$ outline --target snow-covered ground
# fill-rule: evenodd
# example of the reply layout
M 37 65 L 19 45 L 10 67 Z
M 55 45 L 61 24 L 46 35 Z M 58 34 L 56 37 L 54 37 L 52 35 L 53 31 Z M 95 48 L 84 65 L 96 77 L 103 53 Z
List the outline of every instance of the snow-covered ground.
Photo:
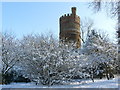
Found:
M 35 85 L 35 83 L 12 83 L 9 85 L 0 85 L 0 88 L 118 88 L 118 85 L 119 85 L 120 85 L 120 83 L 118 84 L 118 79 L 119 78 L 115 78 L 111 80 L 104 79 L 100 80 L 102 79 L 96 79 L 95 82 L 90 81 L 92 80 L 87 80 L 80 82 L 76 81 L 75 83 L 75 81 L 68 84 L 68 83 L 64 85 L 54 85 L 49 87 L 44 85 Z

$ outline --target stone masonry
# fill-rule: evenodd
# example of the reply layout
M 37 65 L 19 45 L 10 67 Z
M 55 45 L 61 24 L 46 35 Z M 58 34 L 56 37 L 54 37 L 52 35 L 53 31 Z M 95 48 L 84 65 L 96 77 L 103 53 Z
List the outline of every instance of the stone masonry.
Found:
M 76 43 L 76 47 L 79 48 L 80 48 L 81 44 L 80 31 L 80 18 L 77 14 L 76 16 L 76 7 L 72 7 L 71 10 L 72 10 L 72 14 L 67 14 L 66 16 L 66 13 L 63 17 L 62 15 L 59 20 L 60 20 L 60 30 L 59 37 L 60 41 L 65 42 L 72 42 Z

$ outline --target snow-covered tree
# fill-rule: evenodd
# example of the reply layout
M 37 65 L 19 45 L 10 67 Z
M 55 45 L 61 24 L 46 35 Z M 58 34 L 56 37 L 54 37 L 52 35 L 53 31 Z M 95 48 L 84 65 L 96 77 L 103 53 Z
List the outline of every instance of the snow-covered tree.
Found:
M 83 49 L 82 53 L 84 53 L 88 58 L 87 65 L 88 63 L 88 70 L 91 69 L 93 70 L 93 74 L 98 74 L 100 73 L 100 69 L 98 72 L 99 66 L 100 65 L 102 65 L 100 64 L 104 65 L 104 68 L 102 69 L 106 69 L 104 70 L 108 79 L 111 78 L 107 76 L 110 74 L 113 75 L 111 70 L 113 69 L 115 70 L 117 66 L 118 68 L 118 64 L 114 65 L 117 59 L 117 45 L 114 44 L 107 41 L 105 38 L 101 37 L 101 35 L 96 32 L 94 31 L 96 30 L 92 30 L 86 41 L 84 46 Z M 91 72 L 91 71 L 92 70 L 88 71 Z
M 116 57 L 116 46 L 105 39 L 99 34 L 93 30 L 93 31 L 90 30 L 87 35 L 86 41 L 81 49 L 77 49 L 74 47 L 75 43 L 70 43 L 64 44 L 66 43 L 61 43 L 57 40 L 51 35 L 50 36 L 38 35 L 32 35 L 24 36 L 22 40 L 17 40 L 12 36 L 8 34 L 3 35 L 2 42 L 3 42 L 2 47 L 2 52 L 3 58 L 2 56 L 3 67 L 3 71 L 2 69 L 3 74 L 5 74 L 13 69 L 15 69 L 21 76 L 21 74 L 25 77 L 29 78 L 31 81 L 35 81 L 38 84 L 43 83 L 41 84 L 47 85 L 51 85 L 61 83 L 61 84 L 67 81 L 78 78 L 80 79 L 85 78 L 83 79 L 90 78 L 94 81 L 94 76 L 105 70 L 106 75 L 111 73 L 108 70 L 107 67 L 110 67 L 110 71 L 113 67 L 115 69 L 117 65 L 119 64 L 115 63 Z M 103 67 L 101 70 L 101 66 Z M 110 73 L 106 73 L 106 72 L 108 72 Z
M 3 83 L 7 83 L 6 84 L 10 82 L 10 80 L 7 80 L 11 77 L 7 76 L 8 74 L 13 68 L 17 63 L 18 62 L 21 60 L 21 58 L 20 60 L 21 55 L 20 51 L 18 47 L 19 46 L 16 39 L 15 38 L 15 37 L 10 34 L 6 33 L 5 32 L 2 36 L 2 58 L 1 56 L 2 64 L 2 79 Z
M 102 9 L 106 9 L 106 12 L 109 13 L 109 16 L 113 16 L 117 18 L 117 23 L 118 21 L 117 25 L 117 29 L 115 30 L 118 30 L 114 32 L 117 32 L 118 42 L 118 54 L 117 59 L 118 57 L 117 63 L 119 63 L 120 61 L 120 53 L 119 55 L 120 51 L 120 26 L 119 28 L 120 22 L 120 0 L 107 0 L 109 1 L 101 0 L 93 0 L 92 4 L 91 2 L 90 4 L 91 8 L 92 6 L 94 10 L 97 11 L 101 11 Z M 120 65 L 118 68 L 120 72 Z
M 57 83 L 62 83 L 63 81 L 67 81 L 74 77 L 79 71 L 80 73 L 81 65 L 80 60 L 79 53 L 75 52 L 74 47 L 73 49 L 73 44 L 68 45 L 57 43 L 59 42 L 52 37 L 53 36 L 49 37 L 45 37 L 40 35 L 27 35 L 29 36 L 25 36 L 21 42 L 21 47 L 23 54 L 22 60 L 23 59 L 21 63 L 22 72 L 25 76 L 30 78 L 32 81 L 37 80 L 37 83 L 41 83 L 47 85 L 51 85 Z

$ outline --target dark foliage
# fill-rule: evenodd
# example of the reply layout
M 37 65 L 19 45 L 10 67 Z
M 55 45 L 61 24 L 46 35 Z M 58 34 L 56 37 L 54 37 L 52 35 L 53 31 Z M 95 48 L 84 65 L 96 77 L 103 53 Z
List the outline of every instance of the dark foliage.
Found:
M 10 84 L 12 82 L 27 82 L 25 83 L 30 82 L 30 79 L 28 78 L 26 78 L 21 75 L 20 75 L 15 71 L 10 71 L 12 72 L 8 72 L 4 74 L 2 72 L 2 84 Z

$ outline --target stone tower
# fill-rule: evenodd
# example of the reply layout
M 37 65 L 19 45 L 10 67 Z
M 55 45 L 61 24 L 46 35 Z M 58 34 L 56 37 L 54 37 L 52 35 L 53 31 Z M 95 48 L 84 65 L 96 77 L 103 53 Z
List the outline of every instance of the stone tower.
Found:
M 76 7 L 73 7 L 71 8 L 72 14 L 67 14 L 66 16 L 66 13 L 63 17 L 62 15 L 59 20 L 60 20 L 60 30 L 59 37 L 60 41 L 65 42 L 71 42 L 71 41 L 75 43 L 76 43 L 76 47 L 79 48 L 81 46 L 80 33 L 80 17 L 76 15 Z

